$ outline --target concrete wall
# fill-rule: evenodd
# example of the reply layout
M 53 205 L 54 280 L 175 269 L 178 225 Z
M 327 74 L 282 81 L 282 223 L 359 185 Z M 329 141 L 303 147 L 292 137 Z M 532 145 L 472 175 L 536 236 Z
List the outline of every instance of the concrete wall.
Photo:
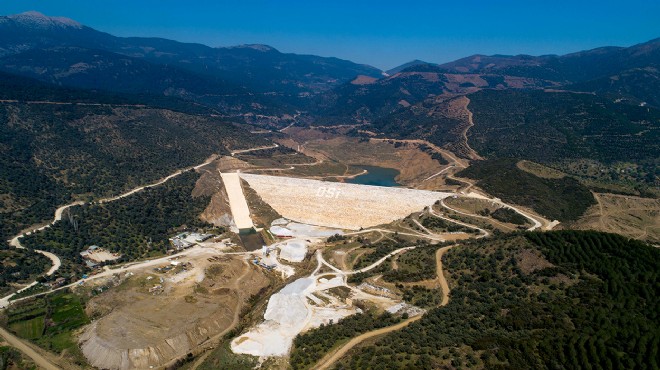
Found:
M 229 200 L 231 212 L 235 223 L 239 230 L 250 229 L 254 227 L 252 220 L 251 220 L 249 208 L 245 198 L 238 173 L 222 173 L 221 176 L 227 192 Z

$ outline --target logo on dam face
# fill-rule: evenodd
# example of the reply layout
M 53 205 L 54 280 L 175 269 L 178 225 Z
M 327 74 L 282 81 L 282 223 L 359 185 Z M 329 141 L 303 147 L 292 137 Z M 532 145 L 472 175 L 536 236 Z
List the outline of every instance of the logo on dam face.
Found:
M 320 187 L 317 189 L 316 196 L 318 197 L 331 198 L 335 198 L 335 199 L 339 198 L 341 191 L 341 189 L 332 187 Z

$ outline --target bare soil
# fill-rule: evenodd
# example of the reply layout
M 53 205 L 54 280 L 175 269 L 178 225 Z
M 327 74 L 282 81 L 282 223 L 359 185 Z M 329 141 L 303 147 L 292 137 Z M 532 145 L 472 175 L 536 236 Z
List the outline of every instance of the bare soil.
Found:
M 583 217 L 573 224 L 570 228 L 579 229 L 588 229 L 621 234 L 636 239 L 648 241 L 655 244 L 660 243 L 660 199 L 655 198 L 644 198 L 632 196 L 598 193 L 593 193 L 597 203 L 586 211 Z
M 194 267 L 179 273 L 156 273 L 151 270 L 145 270 L 127 278 L 122 284 L 90 300 L 87 306 L 88 315 L 97 319 L 85 329 L 81 337 L 81 349 L 91 364 L 97 367 L 112 369 L 124 369 L 158 367 L 174 359 L 185 355 L 199 345 L 236 324 L 240 310 L 247 305 L 248 298 L 270 283 L 263 271 L 237 256 L 224 256 L 213 259 L 211 253 L 191 260 L 181 259 L 182 263 L 191 262 Z M 162 289 L 153 290 L 156 285 L 162 285 Z
M 308 151 L 318 153 L 325 157 L 350 165 L 369 165 L 397 169 L 401 174 L 395 179 L 403 185 L 412 186 L 420 185 L 425 179 L 437 173 L 443 169 L 442 165 L 428 154 L 420 150 L 417 145 L 411 144 L 395 145 L 389 142 L 372 140 L 368 141 L 360 141 L 354 138 L 344 137 L 333 137 L 306 141 L 304 148 Z M 299 133 L 304 137 L 304 133 Z
M 532 273 L 535 271 L 541 270 L 547 268 L 555 266 L 544 258 L 541 252 L 537 250 L 527 249 L 522 249 L 515 257 L 518 265 L 523 273 L 528 274 Z

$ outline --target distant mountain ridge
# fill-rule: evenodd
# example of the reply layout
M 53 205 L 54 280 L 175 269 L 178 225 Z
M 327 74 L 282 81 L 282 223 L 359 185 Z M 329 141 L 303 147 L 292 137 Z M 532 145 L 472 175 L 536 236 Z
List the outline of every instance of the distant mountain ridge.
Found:
M 430 63 L 416 59 L 398 66 L 386 71 L 387 75 L 391 76 L 404 70 L 413 67 L 421 65 L 436 65 L 438 64 Z
M 424 138 L 464 156 L 479 158 L 470 145 L 493 157 L 515 150 L 486 143 L 496 136 L 489 132 L 480 136 L 484 142 L 475 144 L 477 129 L 467 130 L 472 124 L 467 121 L 473 112 L 475 125 L 488 115 L 509 122 L 547 128 L 543 121 L 556 123 L 561 121 L 562 130 L 588 122 L 580 114 L 611 118 L 619 124 L 607 129 L 620 135 L 627 127 L 639 132 L 639 140 L 652 142 L 658 125 L 656 112 L 620 107 L 615 104 L 646 106 L 650 109 L 660 108 L 660 38 L 628 47 L 604 47 L 563 55 L 475 55 L 448 63 L 436 64 L 414 59 L 385 73 L 375 68 L 336 58 L 282 53 L 269 45 L 251 44 L 214 48 L 199 44 L 179 42 L 160 38 L 116 37 L 90 28 L 66 18 L 48 17 L 38 13 L 26 13 L 21 15 L 0 17 L 0 71 L 29 77 L 55 85 L 141 96 L 143 100 L 177 106 L 177 102 L 186 101 L 234 117 L 242 116 L 246 123 L 276 128 L 291 124 L 290 117 L 296 116 L 296 124 L 332 125 L 357 123 L 371 124 L 373 131 L 400 138 Z M 547 105 L 548 101 L 557 101 L 566 112 L 579 111 L 568 121 L 559 120 L 557 106 Z M 535 122 L 518 122 L 518 118 L 500 113 L 519 111 Z M 590 126 L 590 135 L 609 135 L 598 131 L 600 126 Z M 533 159 L 530 145 L 519 156 Z M 646 146 L 645 162 L 653 153 L 653 144 Z M 594 158 L 606 152 L 593 146 Z M 637 129 L 648 120 L 650 131 Z M 583 134 L 576 129 L 570 140 Z M 561 97 L 552 95 L 557 93 L 570 94 Z M 479 94 L 483 91 L 495 91 L 491 94 Z M 524 107 L 514 105 L 524 101 Z
M 12 22 L 16 25 L 26 26 L 46 29 L 59 28 L 75 28 L 80 29 L 84 27 L 79 23 L 69 18 L 63 17 L 50 17 L 36 11 L 29 11 L 24 13 L 2 17 L 0 17 L 0 23 L 7 22 Z
M 116 84 L 105 85 L 99 82 L 120 78 L 114 74 L 118 65 L 123 65 L 125 74 L 156 74 L 169 71 L 176 75 L 175 80 L 191 80 L 187 83 L 172 88 L 181 90 L 178 95 L 207 104 L 208 100 L 198 100 L 186 85 L 197 84 L 197 79 L 205 79 L 216 82 L 216 94 L 227 95 L 227 91 L 243 90 L 272 97 L 267 99 L 246 98 L 244 103 L 210 98 L 210 103 L 220 108 L 232 107 L 241 110 L 245 105 L 254 107 L 272 105 L 303 104 L 308 96 L 327 90 L 360 76 L 381 77 L 381 71 L 373 67 L 335 58 L 328 58 L 309 55 L 286 54 L 266 45 L 244 45 L 216 48 L 200 44 L 184 43 L 159 38 L 117 37 L 98 31 L 67 18 L 49 17 L 37 12 L 30 12 L 22 14 L 0 17 L 0 69 L 64 85 L 72 83 L 72 73 L 63 71 L 74 69 L 84 65 L 95 65 L 88 56 L 103 50 L 106 67 L 95 69 L 94 74 L 98 79 L 78 73 L 76 81 L 70 86 L 101 89 L 124 92 L 127 88 L 115 90 Z M 151 84 L 144 80 L 136 82 L 133 90 L 161 93 L 158 81 Z M 53 51 L 64 47 L 75 47 L 79 54 L 77 60 L 71 55 L 60 58 L 51 58 Z M 126 62 L 126 57 L 141 61 L 137 70 L 131 71 Z M 32 65 L 31 69 L 19 62 L 29 60 Z M 277 96 L 279 103 L 267 102 Z M 205 93 L 206 98 L 214 94 Z
M 629 69 L 652 66 L 653 67 L 660 67 L 660 37 L 646 42 L 627 47 L 603 47 L 562 55 L 545 55 L 541 56 L 519 55 L 514 56 L 504 55 L 476 55 L 439 65 L 440 69 L 448 73 L 478 73 L 482 74 L 493 73 L 524 77 L 551 79 L 557 81 L 563 81 L 580 82 L 622 72 Z

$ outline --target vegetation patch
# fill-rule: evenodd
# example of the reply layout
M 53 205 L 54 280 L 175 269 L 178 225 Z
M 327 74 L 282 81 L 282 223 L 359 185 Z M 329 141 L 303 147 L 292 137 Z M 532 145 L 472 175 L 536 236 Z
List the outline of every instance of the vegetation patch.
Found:
M 362 369 L 387 367 L 424 369 L 472 367 L 478 365 L 487 369 L 610 368 L 658 368 L 658 346 L 660 327 L 656 314 L 660 311 L 660 251 L 646 244 L 613 234 L 573 231 L 559 231 L 507 235 L 488 240 L 468 241 L 448 252 L 444 260 L 452 289 L 448 305 L 430 311 L 419 321 L 379 339 L 372 345 L 355 350 L 338 365 L 338 369 Z M 523 271 L 518 256 L 528 250 L 539 251 L 548 262 Z
M 478 180 L 476 184 L 489 193 L 507 202 L 529 207 L 537 212 L 550 218 L 564 222 L 577 220 L 595 201 L 589 189 L 573 178 L 569 177 L 558 179 L 541 178 L 520 169 L 516 166 L 516 160 L 510 159 L 497 159 L 474 162 L 471 166 L 456 175 Z
M 6 311 L 6 320 L 8 328 L 18 336 L 33 341 L 41 347 L 59 354 L 65 351 L 72 361 L 81 364 L 84 360 L 78 348 L 74 333 L 79 328 L 89 323 L 89 319 L 84 311 L 84 304 L 79 296 L 67 291 L 60 291 L 52 294 L 15 304 Z
M 398 269 L 394 270 L 390 270 L 384 273 L 383 278 L 389 282 L 412 282 L 436 278 L 436 262 L 435 255 L 437 248 L 426 245 L 421 245 L 417 248 L 406 252 L 400 255 L 397 260 Z
M 517 212 L 509 208 L 503 207 L 498 209 L 491 213 L 491 216 L 495 219 L 507 223 L 518 225 L 524 225 L 528 224 L 528 219 Z
M 445 220 L 437 217 L 429 216 L 425 216 L 421 218 L 421 224 L 426 228 L 433 231 L 440 232 L 455 232 L 474 233 L 478 233 L 478 231 L 472 228 L 464 226 L 451 222 Z
M 376 315 L 368 312 L 350 316 L 328 325 L 322 325 L 303 334 L 298 335 L 294 341 L 291 357 L 291 366 L 293 370 L 303 369 L 307 369 L 314 365 L 328 352 L 340 344 L 354 337 L 369 331 L 393 325 L 399 322 L 400 318 L 386 312 L 380 315 Z
M 408 286 L 404 286 L 398 283 L 397 286 L 403 293 L 403 300 L 415 306 L 423 308 L 431 308 L 438 307 L 442 301 L 442 292 L 438 289 L 430 289 L 418 285 Z
M 37 366 L 30 362 L 26 361 L 24 356 L 19 351 L 12 347 L 4 346 L 0 346 L 0 369 L 5 370 L 13 369 L 30 370 L 38 370 Z
M 375 244 L 370 245 L 369 248 L 370 252 L 361 255 L 361 256 L 353 265 L 353 270 L 358 270 L 369 266 L 390 253 L 398 249 L 411 245 L 411 244 L 395 238 L 397 240 L 383 240 Z M 359 284 L 365 279 L 376 274 L 385 272 L 387 264 L 382 264 L 366 272 L 354 274 L 348 277 L 348 282 L 354 284 Z
M 0 294 L 5 295 L 13 289 L 8 283 L 13 282 L 24 282 L 33 281 L 37 276 L 46 272 L 51 267 L 51 261 L 43 255 L 30 250 L 18 249 L 0 244 Z
M 215 350 L 211 352 L 205 360 L 197 369 L 202 370 L 227 369 L 238 370 L 249 370 L 254 369 L 258 362 L 258 358 L 253 356 L 237 354 L 232 352 L 229 345 L 230 341 L 225 341 Z

